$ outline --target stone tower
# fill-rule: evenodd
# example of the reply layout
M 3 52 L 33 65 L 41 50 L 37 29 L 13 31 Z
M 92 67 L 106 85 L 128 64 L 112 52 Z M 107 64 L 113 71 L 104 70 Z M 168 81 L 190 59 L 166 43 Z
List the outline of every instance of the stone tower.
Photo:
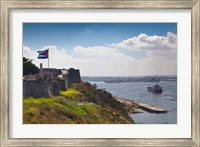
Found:
M 42 63 L 40 63 L 40 68 L 39 75 L 40 79 L 43 79 L 44 78 L 43 74 L 43 70 Z

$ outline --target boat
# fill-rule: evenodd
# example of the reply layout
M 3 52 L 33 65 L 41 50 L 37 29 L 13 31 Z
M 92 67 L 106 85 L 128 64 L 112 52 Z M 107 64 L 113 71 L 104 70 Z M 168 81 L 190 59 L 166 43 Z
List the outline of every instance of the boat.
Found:
M 161 87 L 157 84 L 151 87 L 147 87 L 148 91 L 156 93 L 162 93 L 163 92 L 162 87 Z

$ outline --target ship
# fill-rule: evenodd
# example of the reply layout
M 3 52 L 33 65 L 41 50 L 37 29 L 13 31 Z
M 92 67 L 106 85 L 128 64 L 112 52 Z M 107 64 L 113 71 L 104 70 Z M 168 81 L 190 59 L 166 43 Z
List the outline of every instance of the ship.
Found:
M 161 87 L 157 84 L 151 87 L 147 87 L 148 91 L 156 93 L 162 93 L 163 92 L 162 87 Z

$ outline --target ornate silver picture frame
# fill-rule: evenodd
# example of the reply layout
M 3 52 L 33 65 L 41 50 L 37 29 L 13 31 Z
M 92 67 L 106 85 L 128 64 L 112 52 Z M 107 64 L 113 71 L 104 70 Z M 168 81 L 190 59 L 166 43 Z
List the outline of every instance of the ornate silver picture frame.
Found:
M 200 21 L 200 0 L 182 0 L 184 1 L 176 0 L 147 1 L 141 0 L 130 0 L 124 1 L 120 0 L 102 1 L 87 0 L 75 1 L 61 1 L 57 0 L 53 1 L 20 1 L 16 0 L 12 1 L 8 0 L 2 0 L 0 4 L 1 4 L 1 35 L 0 39 L 1 43 L 0 56 L 0 83 L 1 117 L 1 146 L 200 146 L 200 126 L 199 128 L 200 120 L 200 100 L 200 92 L 199 94 L 200 86 L 200 80 L 199 76 L 200 70 L 199 64 L 200 64 Z M 109 9 L 107 8 L 116 9 L 182 9 L 191 9 L 192 13 L 192 20 L 191 24 L 192 28 L 192 32 L 191 36 L 192 40 L 192 72 L 191 70 L 192 76 L 192 93 L 191 97 L 192 101 L 191 106 L 192 104 L 192 126 L 191 130 L 192 136 L 190 139 L 180 139 L 182 138 L 172 139 L 169 138 L 165 139 L 153 139 L 155 138 L 147 139 L 140 138 L 124 139 L 109 138 L 99 139 L 101 138 L 93 139 L 49 139 L 31 139 L 25 138 L 21 139 L 9 138 L 9 83 L 11 83 L 9 80 L 9 74 L 11 74 L 9 71 L 9 14 L 10 10 L 15 9 L 37 9 L 75 9 L 79 8 L 84 9 Z

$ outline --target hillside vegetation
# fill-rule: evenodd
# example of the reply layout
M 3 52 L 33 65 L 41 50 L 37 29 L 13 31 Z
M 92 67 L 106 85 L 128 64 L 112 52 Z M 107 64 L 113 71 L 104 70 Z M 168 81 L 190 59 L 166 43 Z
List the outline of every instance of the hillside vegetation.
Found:
M 23 58 L 23 75 L 36 74 L 40 73 L 39 72 L 39 69 L 36 65 L 31 62 L 34 60 L 24 57 Z
M 82 83 L 73 83 L 69 85 L 71 87 L 66 91 L 61 91 L 59 96 L 47 98 L 34 98 L 32 97 L 24 98 L 23 103 L 23 123 L 26 124 L 128 124 L 133 123 L 133 120 L 129 117 L 127 112 L 124 107 L 124 105 L 114 99 L 110 93 L 106 91 L 101 89 L 97 89 L 96 85 L 92 85 L 89 83 L 80 82 Z

